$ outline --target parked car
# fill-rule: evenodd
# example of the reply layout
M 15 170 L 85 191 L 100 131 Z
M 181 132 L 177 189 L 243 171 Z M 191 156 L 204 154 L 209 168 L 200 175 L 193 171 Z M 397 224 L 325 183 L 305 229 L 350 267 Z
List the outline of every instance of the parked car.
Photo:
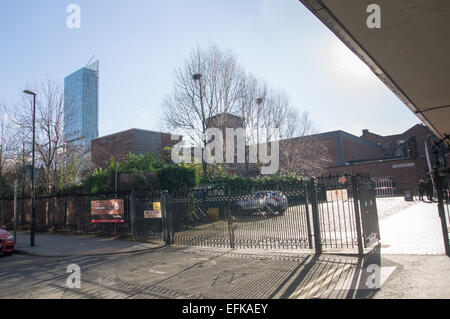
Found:
M 15 244 L 15 240 L 14 235 L 13 235 L 5 229 L 5 226 L 1 226 L 0 231 L 0 252 L 8 254 L 14 252 Z
M 247 199 L 243 200 L 239 200 L 235 202 L 235 206 L 240 214 L 251 214 L 257 212 L 264 212 L 268 214 L 277 214 L 282 215 L 287 210 L 288 206 L 288 201 L 286 196 L 282 192 L 278 191 L 273 191 L 265 191 L 255 192 Z
M 267 191 L 267 200 L 266 205 L 270 208 L 276 212 L 280 214 L 284 214 L 284 213 L 288 208 L 288 200 L 287 198 L 282 192 L 278 191 Z

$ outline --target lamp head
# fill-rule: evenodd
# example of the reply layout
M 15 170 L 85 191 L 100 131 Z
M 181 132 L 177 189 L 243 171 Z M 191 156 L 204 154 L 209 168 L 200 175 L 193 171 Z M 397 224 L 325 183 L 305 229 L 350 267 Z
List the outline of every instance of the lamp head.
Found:
M 24 90 L 23 93 L 30 95 L 36 96 L 37 94 L 37 93 L 31 90 Z

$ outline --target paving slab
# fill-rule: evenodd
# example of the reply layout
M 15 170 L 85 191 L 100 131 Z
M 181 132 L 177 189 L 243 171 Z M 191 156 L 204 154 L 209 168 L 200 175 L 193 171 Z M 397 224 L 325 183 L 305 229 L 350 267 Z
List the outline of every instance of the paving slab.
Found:
M 211 299 L 297 299 L 409 298 L 450 298 L 450 259 L 446 256 L 400 255 L 381 256 L 377 254 L 360 258 L 353 256 L 284 254 L 260 253 L 249 254 L 223 250 L 171 246 L 153 250 L 126 254 L 89 257 L 46 258 L 24 255 L 0 256 L 0 298 L 11 298 L 114 299 L 118 298 Z M 67 288 L 67 266 L 73 264 L 79 265 L 81 272 L 81 287 L 77 289 Z M 371 286 L 374 267 L 379 270 L 379 286 Z
M 93 235 L 54 234 L 42 233 L 35 234 L 35 246 L 30 248 L 30 233 L 17 233 L 17 237 L 16 250 L 20 253 L 46 257 L 63 257 L 86 256 L 113 254 L 128 253 L 160 248 L 162 245 L 125 240 L 113 238 L 100 237 Z
M 441 224 L 436 203 L 418 202 L 416 204 L 407 208 L 380 221 L 380 232 L 383 254 L 410 254 L 414 255 L 418 254 L 427 255 L 445 255 L 445 250 L 442 232 Z

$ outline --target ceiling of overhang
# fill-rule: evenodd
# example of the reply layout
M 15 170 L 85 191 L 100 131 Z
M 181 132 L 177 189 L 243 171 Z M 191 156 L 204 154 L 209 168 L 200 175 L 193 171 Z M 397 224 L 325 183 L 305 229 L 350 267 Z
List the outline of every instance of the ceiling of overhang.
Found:
M 371 68 L 374 72 L 437 136 L 443 138 L 445 134 L 450 134 L 450 0 L 299 0 L 310 10 Z M 368 29 L 366 22 L 368 17 L 367 8 L 371 4 L 378 4 L 381 9 L 381 29 Z

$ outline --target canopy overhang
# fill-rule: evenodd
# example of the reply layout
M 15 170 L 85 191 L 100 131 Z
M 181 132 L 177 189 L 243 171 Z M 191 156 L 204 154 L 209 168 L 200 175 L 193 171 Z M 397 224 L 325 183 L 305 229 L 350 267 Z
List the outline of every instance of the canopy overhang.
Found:
M 442 139 L 450 134 L 450 1 L 444 0 L 299 0 L 347 45 L 406 105 L 437 136 Z M 377 3 L 381 9 L 381 28 L 369 28 L 366 22 L 371 13 L 366 10 L 371 3 Z

